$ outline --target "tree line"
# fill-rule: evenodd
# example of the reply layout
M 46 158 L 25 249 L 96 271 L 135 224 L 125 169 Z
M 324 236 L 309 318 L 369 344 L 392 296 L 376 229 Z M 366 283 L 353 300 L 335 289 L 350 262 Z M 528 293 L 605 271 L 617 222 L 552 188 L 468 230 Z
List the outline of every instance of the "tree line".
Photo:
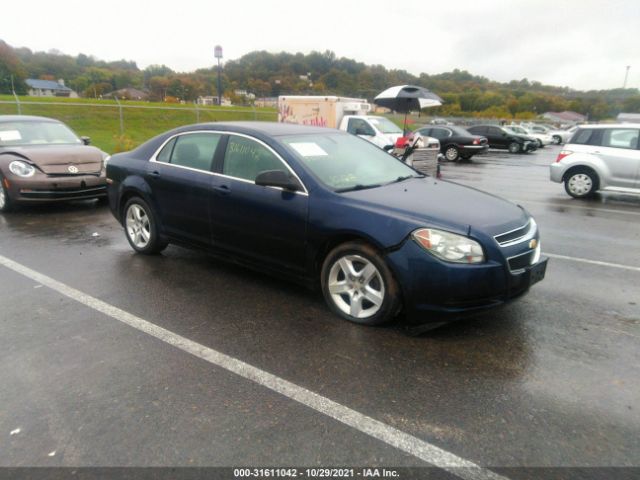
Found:
M 274 97 L 283 94 L 337 95 L 372 99 L 376 94 L 393 85 L 413 84 L 425 87 L 440 95 L 445 101 L 443 106 L 429 110 L 429 114 L 447 116 L 469 116 L 503 118 L 532 118 L 545 112 L 571 110 L 588 116 L 591 121 L 615 117 L 619 112 L 640 113 L 640 91 L 634 88 L 591 91 L 579 91 L 564 87 L 546 85 L 525 79 L 502 83 L 461 70 L 432 75 L 422 73 L 416 76 L 404 70 L 388 69 L 381 65 L 369 65 L 346 58 L 338 58 L 332 51 L 290 54 L 256 51 L 225 63 L 221 75 L 224 94 L 236 104 L 248 103 L 250 99 L 235 92 L 242 91 L 253 93 L 256 97 Z M 19 94 L 26 94 L 27 87 L 24 81 L 28 78 L 56 80 L 64 79 L 66 84 L 82 96 L 95 98 L 126 87 L 133 87 L 148 92 L 150 101 L 194 101 L 200 96 L 217 95 L 217 71 L 215 66 L 188 73 L 176 72 L 164 65 L 152 65 L 140 70 L 135 62 L 124 60 L 106 62 L 85 54 L 70 56 L 58 51 L 34 52 L 27 48 L 13 48 L 0 39 L 0 93 L 11 93 L 12 88 Z

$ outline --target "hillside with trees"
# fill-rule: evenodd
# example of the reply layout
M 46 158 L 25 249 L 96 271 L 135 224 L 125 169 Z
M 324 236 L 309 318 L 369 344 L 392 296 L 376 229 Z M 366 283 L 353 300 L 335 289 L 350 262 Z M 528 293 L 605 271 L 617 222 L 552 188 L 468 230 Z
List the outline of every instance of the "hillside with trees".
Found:
M 592 121 L 615 117 L 620 111 L 640 113 L 640 90 L 631 88 L 594 91 L 579 91 L 564 87 L 550 86 L 526 79 L 501 83 L 460 70 L 432 75 L 424 73 L 417 76 L 404 70 L 388 69 L 381 65 L 369 65 L 346 58 L 337 58 L 332 51 L 290 54 L 256 51 L 225 63 L 222 75 L 222 81 L 225 94 L 238 104 L 248 101 L 233 92 L 243 89 L 260 97 L 273 97 L 283 94 L 329 94 L 367 98 L 371 101 L 376 94 L 392 85 L 414 84 L 426 87 L 441 96 L 446 102 L 441 108 L 429 110 L 429 114 L 458 117 L 469 116 L 503 118 L 532 118 L 547 111 L 571 110 L 587 115 Z M 82 96 L 96 98 L 121 88 L 132 87 L 149 92 L 151 101 L 195 101 L 199 96 L 216 95 L 216 67 L 200 69 L 190 73 L 178 73 L 163 65 L 153 65 L 141 70 L 134 61 L 123 60 L 106 62 L 85 54 L 70 56 L 58 51 L 33 52 L 27 48 L 13 48 L 0 39 L 0 93 L 11 93 L 11 78 L 17 94 L 25 94 L 27 90 L 25 79 L 32 78 L 53 80 L 64 79 L 66 84 Z

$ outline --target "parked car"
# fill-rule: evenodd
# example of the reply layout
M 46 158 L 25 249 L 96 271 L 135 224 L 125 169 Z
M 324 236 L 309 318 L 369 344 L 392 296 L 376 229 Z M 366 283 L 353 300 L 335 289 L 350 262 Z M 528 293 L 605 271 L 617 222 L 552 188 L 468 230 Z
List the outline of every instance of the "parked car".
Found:
M 574 198 L 583 198 L 591 196 L 599 190 L 610 190 L 635 193 L 640 193 L 640 124 L 581 125 L 560 153 L 550 168 L 551 181 L 564 183 L 566 192 Z
M 201 247 L 223 258 L 320 288 L 330 309 L 344 319 L 363 324 L 380 324 L 404 310 L 409 321 L 434 322 L 479 312 L 515 299 L 544 277 L 547 260 L 541 258 L 538 227 L 529 213 L 518 205 L 480 191 L 422 175 L 368 141 L 341 131 L 326 128 L 267 122 L 231 122 L 193 125 L 172 130 L 144 143 L 133 151 L 114 155 L 107 165 L 109 204 L 114 216 L 123 225 L 128 242 L 135 251 L 145 254 L 160 252 L 170 243 Z
M 447 161 L 456 161 L 460 159 L 468 160 L 474 155 L 486 152 L 489 148 L 487 138 L 477 135 L 473 135 L 463 128 L 456 126 L 438 126 L 436 127 L 422 127 L 416 131 L 422 135 L 437 138 L 440 142 L 440 150 Z
M 516 125 L 512 124 L 512 125 L 505 126 L 506 129 L 514 133 L 531 137 L 537 142 L 537 147 L 542 148 L 553 143 L 553 138 L 546 133 L 542 132 L 535 132 L 530 128 L 525 127 L 520 125 Z
M 109 156 L 97 148 L 89 145 L 88 137 L 79 138 L 71 129 L 61 122 L 46 117 L 0 115 L 0 211 L 7 211 L 17 204 L 27 204 L 84 199 L 106 198 L 106 179 L 104 166 Z
M 533 138 L 511 132 L 502 127 L 494 125 L 476 125 L 466 129 L 472 134 L 487 137 L 490 148 L 502 149 L 506 149 L 511 153 L 523 153 L 535 151 L 537 148 L 537 143 Z
M 566 143 L 571 137 L 577 128 L 578 127 L 572 127 L 566 130 L 558 129 L 549 127 L 545 125 L 531 124 L 526 125 L 522 125 L 533 133 L 540 133 L 545 134 L 550 136 L 554 144 L 558 145 L 562 143 Z

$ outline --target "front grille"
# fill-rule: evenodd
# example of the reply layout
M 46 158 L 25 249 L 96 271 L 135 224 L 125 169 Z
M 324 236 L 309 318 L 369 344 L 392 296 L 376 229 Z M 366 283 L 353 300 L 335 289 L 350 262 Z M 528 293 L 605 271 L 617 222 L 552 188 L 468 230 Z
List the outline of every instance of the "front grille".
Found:
M 515 243 L 524 238 L 529 234 L 531 227 L 531 222 L 529 222 L 523 226 L 513 230 L 497 235 L 494 237 L 497 242 L 500 246 L 504 246 L 508 244 Z
M 60 199 L 89 198 L 101 196 L 105 196 L 107 194 L 107 190 L 106 186 L 97 186 L 99 187 L 83 188 L 63 188 L 54 190 L 34 189 L 23 189 L 20 191 L 20 195 L 25 198 L 34 199 Z
M 531 250 L 523 254 L 509 258 L 508 261 L 509 268 L 512 272 L 522 270 L 531 265 L 533 258 L 535 254 L 535 250 Z

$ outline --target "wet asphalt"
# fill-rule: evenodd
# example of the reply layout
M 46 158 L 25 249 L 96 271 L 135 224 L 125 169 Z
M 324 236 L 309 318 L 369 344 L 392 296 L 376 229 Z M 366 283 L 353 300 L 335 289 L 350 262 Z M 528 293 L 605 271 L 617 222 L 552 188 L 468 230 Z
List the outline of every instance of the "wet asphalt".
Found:
M 561 185 L 548 181 L 548 167 L 561 147 L 551 146 L 531 154 L 515 155 L 495 151 L 467 162 L 443 165 L 443 178 L 502 196 L 523 205 L 535 216 L 541 231 L 544 252 L 573 259 L 550 258 L 546 278 L 519 301 L 477 318 L 454 323 L 415 338 L 395 326 L 369 328 L 350 324 L 331 315 L 318 293 L 210 258 L 206 254 L 171 246 L 160 256 L 135 255 L 108 209 L 91 202 L 28 208 L 0 216 L 0 254 L 145 320 L 262 369 L 496 472 L 509 467 L 639 467 L 640 459 L 640 197 L 607 193 L 585 202 L 569 198 Z M 283 396 L 194 357 L 0 266 L 0 466 L 283 466 L 287 465 L 420 466 L 426 464 L 414 457 Z M 510 478 L 537 478 L 535 474 L 510 469 Z M 599 266 L 579 259 L 615 264 Z

